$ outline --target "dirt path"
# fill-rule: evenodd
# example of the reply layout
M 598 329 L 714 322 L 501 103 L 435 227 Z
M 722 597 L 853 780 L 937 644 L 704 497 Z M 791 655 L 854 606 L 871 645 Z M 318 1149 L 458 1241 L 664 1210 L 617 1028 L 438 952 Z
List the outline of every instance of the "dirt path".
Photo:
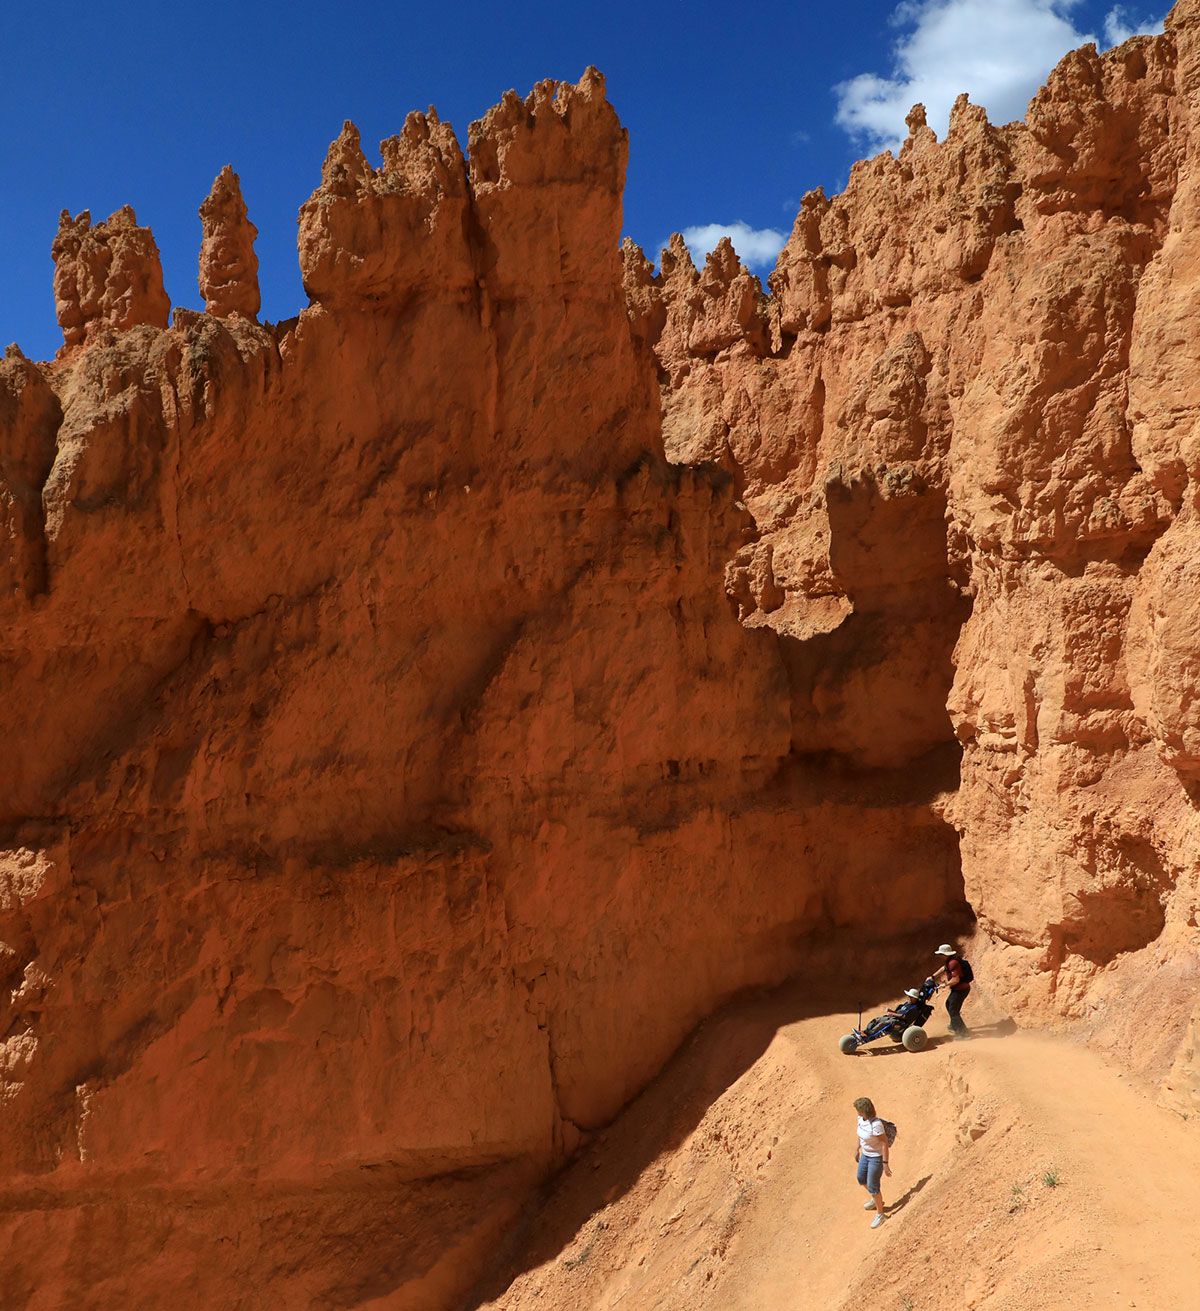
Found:
M 508 1311 L 623 1307 L 633 1311 L 808 1311 L 915 1311 L 952 1304 L 985 1311 L 1096 1311 L 1133 1306 L 1153 1311 L 1194 1305 L 1200 1281 L 1200 1225 L 1189 1210 L 1200 1168 L 1200 1127 L 1162 1109 L 1115 1066 L 1075 1042 L 1010 1032 L 972 999 L 980 1036 L 967 1044 L 939 1040 L 921 1055 L 883 1046 L 847 1059 L 835 1044 L 853 1016 L 803 1016 L 803 998 L 780 996 L 730 1010 L 705 1026 L 654 1087 L 564 1174 L 533 1221 L 518 1260 L 478 1304 Z M 864 1094 L 900 1126 L 884 1227 L 872 1232 L 853 1178 L 854 1098 Z

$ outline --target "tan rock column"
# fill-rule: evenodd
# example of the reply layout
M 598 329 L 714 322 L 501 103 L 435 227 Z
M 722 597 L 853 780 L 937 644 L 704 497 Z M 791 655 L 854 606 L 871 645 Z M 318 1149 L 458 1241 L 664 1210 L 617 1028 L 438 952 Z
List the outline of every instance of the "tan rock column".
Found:
M 258 280 L 258 261 L 254 249 L 257 229 L 249 220 L 238 176 L 227 164 L 215 179 L 209 194 L 200 207 L 199 212 L 203 225 L 203 238 L 200 252 L 199 285 L 208 313 L 221 317 L 237 314 L 252 320 L 256 317 L 261 304 Z

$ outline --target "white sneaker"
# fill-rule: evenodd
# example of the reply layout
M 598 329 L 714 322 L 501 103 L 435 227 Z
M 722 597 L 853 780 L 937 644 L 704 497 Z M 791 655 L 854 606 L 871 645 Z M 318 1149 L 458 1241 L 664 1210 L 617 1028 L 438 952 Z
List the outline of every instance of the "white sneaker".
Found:
M 883 1223 L 886 1217 L 882 1214 L 877 1214 L 873 1221 L 871 1223 L 870 1227 L 874 1229 L 880 1227 Z
M 875 1203 L 873 1198 L 868 1198 L 866 1202 L 864 1202 L 863 1207 L 864 1210 L 875 1210 Z

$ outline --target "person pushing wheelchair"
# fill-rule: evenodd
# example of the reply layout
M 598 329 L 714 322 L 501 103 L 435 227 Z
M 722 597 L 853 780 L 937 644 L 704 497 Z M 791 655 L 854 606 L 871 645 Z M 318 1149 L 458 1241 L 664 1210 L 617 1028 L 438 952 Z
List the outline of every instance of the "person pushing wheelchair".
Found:
M 971 1034 L 961 1017 L 961 1008 L 969 994 L 974 975 L 972 967 L 958 949 L 945 942 L 934 953 L 945 958 L 945 963 L 930 977 L 935 981 L 944 976 L 948 990 L 946 1005 L 951 1027 L 956 1040 L 968 1038 Z

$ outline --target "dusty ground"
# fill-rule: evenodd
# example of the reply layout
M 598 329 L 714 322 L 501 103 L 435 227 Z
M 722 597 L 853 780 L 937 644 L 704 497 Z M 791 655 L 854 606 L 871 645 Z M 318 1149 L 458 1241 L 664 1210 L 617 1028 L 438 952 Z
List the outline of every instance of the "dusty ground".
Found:
M 883 1311 L 914 1311 L 951 1304 L 990 1311 L 1069 1311 L 1073 1308 L 1158 1308 L 1193 1306 L 1200 1273 L 1200 1228 L 1188 1210 L 1200 1168 L 1200 1126 L 1158 1106 L 1129 1075 L 1080 1043 L 1016 1030 L 978 990 L 966 1009 L 979 1035 L 968 1044 L 946 1041 L 943 1011 L 930 1023 L 937 1040 L 921 1055 L 887 1045 L 843 1058 L 836 1042 L 856 1016 L 824 1012 L 816 998 L 791 990 L 731 1007 L 702 1027 L 659 1080 L 558 1181 L 528 1225 L 515 1258 L 472 1305 L 513 1311 L 621 1307 L 639 1311 L 879 1308 Z M 873 1232 L 853 1178 L 854 1097 L 867 1094 L 901 1128 L 885 1190 L 890 1219 Z

